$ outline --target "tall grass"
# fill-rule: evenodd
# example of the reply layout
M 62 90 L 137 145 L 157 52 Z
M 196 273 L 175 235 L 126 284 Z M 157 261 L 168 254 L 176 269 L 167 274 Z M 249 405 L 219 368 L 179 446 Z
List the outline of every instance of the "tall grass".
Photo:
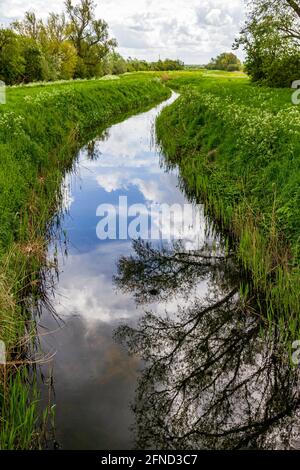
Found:
M 23 450 L 38 447 L 39 437 L 37 432 L 38 418 L 38 396 L 34 386 L 29 380 L 27 368 L 20 367 L 13 373 L 8 373 L 8 382 L 1 388 L 0 399 L 1 420 L 0 433 L 0 446 L 1 450 L 5 450 L 18 449 Z
M 283 338 L 290 335 L 297 340 L 300 336 L 300 134 L 300 109 L 291 105 L 291 92 L 287 90 L 260 88 L 250 85 L 247 79 L 231 79 L 212 77 L 192 77 L 188 78 L 178 78 L 169 84 L 182 92 L 181 98 L 170 107 L 164 110 L 157 122 L 157 132 L 169 160 L 179 165 L 182 177 L 186 184 L 198 197 L 205 201 L 207 209 L 237 241 L 237 253 L 246 270 L 251 271 L 255 288 L 264 292 L 267 301 L 264 313 L 271 323 L 276 322 L 280 325 Z

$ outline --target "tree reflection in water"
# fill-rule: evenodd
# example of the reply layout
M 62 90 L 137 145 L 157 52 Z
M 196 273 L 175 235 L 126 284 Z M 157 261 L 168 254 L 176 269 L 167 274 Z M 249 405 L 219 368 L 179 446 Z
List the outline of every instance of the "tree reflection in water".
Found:
M 139 355 L 145 360 L 145 366 L 138 385 L 135 402 L 133 406 L 136 418 L 135 434 L 137 448 L 187 449 L 290 448 L 297 445 L 298 438 L 297 413 L 300 403 L 298 370 L 290 367 L 287 353 L 280 347 L 276 332 L 262 334 L 264 326 L 262 318 L 248 302 L 241 298 L 239 275 L 231 258 L 219 257 L 205 246 L 200 252 L 184 252 L 179 243 L 171 249 L 158 249 L 143 241 L 134 241 L 135 256 L 120 259 L 116 284 L 121 290 L 133 293 L 137 302 L 146 304 L 185 295 L 186 303 L 178 306 L 172 314 L 158 315 L 148 310 L 135 328 L 122 325 L 116 333 L 117 338 L 126 344 L 130 353 Z M 209 279 L 205 298 L 192 294 L 193 288 L 200 279 Z

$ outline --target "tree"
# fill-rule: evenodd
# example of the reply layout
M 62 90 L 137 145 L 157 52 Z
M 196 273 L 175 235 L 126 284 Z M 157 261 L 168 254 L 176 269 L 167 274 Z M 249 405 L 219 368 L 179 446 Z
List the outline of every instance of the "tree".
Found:
M 293 81 L 299 78 L 300 58 L 300 3 L 292 0 L 284 0 L 268 1 L 256 0 L 249 3 L 249 13 L 247 21 L 239 36 L 235 42 L 235 48 L 243 47 L 246 52 L 247 57 L 245 65 L 247 71 L 254 81 L 266 84 L 270 86 L 290 86 Z
M 12 27 L 14 31 L 16 31 L 19 35 L 30 38 L 36 41 L 39 37 L 43 24 L 41 20 L 38 20 L 34 12 L 29 11 L 25 13 L 25 17 L 23 21 L 17 21 L 12 23 Z
M 127 72 L 127 64 L 125 60 L 121 55 L 115 52 L 110 52 L 105 58 L 103 62 L 103 73 L 106 75 L 110 74 L 117 75 Z
M 26 83 L 37 81 L 47 80 L 47 65 L 44 58 L 43 53 L 37 42 L 29 38 L 24 38 L 23 43 L 23 53 L 25 64 L 23 79 Z
M 74 5 L 72 0 L 65 0 L 66 13 L 59 14 L 51 13 L 45 23 L 37 18 L 36 14 L 30 11 L 26 13 L 23 20 L 12 23 L 12 29 L 15 34 L 15 39 L 23 50 L 23 59 L 25 70 L 23 79 L 26 81 L 31 80 L 44 80 L 69 79 L 75 77 L 89 77 L 103 74 L 103 60 L 116 45 L 116 41 L 109 38 L 108 27 L 106 22 L 95 17 L 95 5 L 92 0 L 80 0 L 79 4 Z M 121 67 L 121 59 L 115 66 L 120 70 L 124 70 L 124 66 Z
M 78 58 L 77 76 L 82 76 L 84 73 L 90 76 L 99 72 L 101 60 L 117 45 L 115 39 L 109 39 L 108 27 L 107 23 L 103 20 L 95 18 L 95 3 L 91 0 L 80 0 L 80 4 L 73 5 L 72 0 L 66 0 L 65 4 L 69 22 L 67 26 L 68 36 L 77 50 Z
M 160 60 L 157 62 L 153 62 L 151 65 L 151 69 L 157 71 L 163 71 L 182 70 L 184 67 L 184 63 L 179 60 L 174 60 L 166 58 L 164 61 Z
M 77 64 L 77 59 L 78 61 L 76 50 L 73 45 L 70 41 L 65 41 L 61 43 L 58 51 L 59 61 L 59 78 L 66 80 L 72 79 L 75 73 L 76 68 Z
M 10 85 L 21 81 L 25 70 L 25 60 L 23 56 L 23 49 L 19 40 L 16 34 L 12 31 L 8 29 L 0 29 L 0 80 L 4 81 L 6 84 Z
M 49 79 L 54 80 L 58 78 L 65 79 L 71 79 L 74 75 L 77 63 L 77 52 L 74 46 L 67 36 L 67 24 L 65 14 L 58 15 L 51 12 L 45 25 L 43 23 L 39 37 L 39 40 L 47 62 L 49 70 Z
M 211 61 L 206 67 L 207 69 L 214 70 L 235 71 L 237 71 L 241 69 L 241 63 L 237 56 L 234 54 L 230 52 L 225 52 L 216 57 L 215 59 L 211 59 Z
M 129 57 L 127 60 L 127 68 L 128 72 L 141 71 L 146 71 L 150 70 L 151 66 L 150 65 L 147 61 Z
M 19 41 L 23 46 L 23 53 L 26 66 L 24 81 L 45 80 L 54 80 L 60 77 L 60 69 L 59 71 L 60 59 L 59 48 L 65 36 L 65 26 L 64 15 L 60 15 L 50 14 L 46 23 L 36 17 L 35 13 L 30 11 L 25 13 L 25 19 L 12 23 L 12 28 L 18 35 Z
M 60 14 L 50 13 L 47 21 L 46 26 L 43 25 L 42 29 L 48 41 L 52 41 L 59 44 L 68 39 L 67 34 L 67 27 L 66 18 L 64 13 Z

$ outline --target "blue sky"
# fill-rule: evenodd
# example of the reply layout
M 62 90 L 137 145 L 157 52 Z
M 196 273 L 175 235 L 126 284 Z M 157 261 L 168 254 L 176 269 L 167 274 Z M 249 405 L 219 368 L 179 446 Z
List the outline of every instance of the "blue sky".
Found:
M 111 35 L 117 38 L 119 46 L 119 52 L 126 57 L 130 56 L 152 60 L 156 60 L 160 57 L 180 58 L 187 63 L 204 63 L 221 52 L 230 51 L 233 41 L 244 21 L 245 9 L 245 0 L 126 0 L 97 0 L 97 15 L 107 21 L 110 26 Z M 45 0 L 34 0 L 30 1 L 18 0 L 12 0 L 8 2 L 0 0 L 0 23 L 7 24 L 10 20 L 22 17 L 27 10 L 34 10 L 40 18 L 45 18 L 50 11 L 58 12 L 62 11 L 64 0 L 54 0 L 50 2 Z M 242 51 L 240 55 L 242 59 Z

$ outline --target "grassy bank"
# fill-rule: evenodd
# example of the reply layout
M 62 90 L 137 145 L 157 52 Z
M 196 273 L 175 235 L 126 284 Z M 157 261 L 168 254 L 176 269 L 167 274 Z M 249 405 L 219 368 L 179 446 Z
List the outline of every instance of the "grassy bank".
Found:
M 300 136 L 300 108 L 291 104 L 291 90 L 259 88 L 252 85 L 243 77 L 228 76 L 224 73 L 170 77 L 169 85 L 182 93 L 180 99 L 170 107 L 164 110 L 157 123 L 157 132 L 169 160 L 180 167 L 181 175 L 187 186 L 205 203 L 208 210 L 236 240 L 238 256 L 246 269 L 251 272 L 256 289 L 263 291 L 267 299 L 267 307 L 264 313 L 271 324 L 279 324 L 283 336 L 291 335 L 295 339 L 300 337 Z
M 170 95 L 170 91 L 156 80 L 129 77 L 130 80 L 72 82 L 43 86 L 9 88 L 7 94 L 7 104 L 0 107 L 0 300 L 0 340 L 6 344 L 8 365 L 0 367 L 0 449 L 27 448 L 38 445 L 38 437 L 36 433 L 37 413 L 36 397 L 32 395 L 33 388 L 28 379 L 26 367 L 28 362 L 26 343 L 30 343 L 34 327 L 26 313 L 28 305 L 41 290 L 39 275 L 40 266 L 46 262 L 45 256 L 47 244 L 45 236 L 47 226 L 61 196 L 59 188 L 64 172 L 71 166 L 76 150 L 89 139 L 110 125 L 130 114 L 138 112 L 165 99 Z

